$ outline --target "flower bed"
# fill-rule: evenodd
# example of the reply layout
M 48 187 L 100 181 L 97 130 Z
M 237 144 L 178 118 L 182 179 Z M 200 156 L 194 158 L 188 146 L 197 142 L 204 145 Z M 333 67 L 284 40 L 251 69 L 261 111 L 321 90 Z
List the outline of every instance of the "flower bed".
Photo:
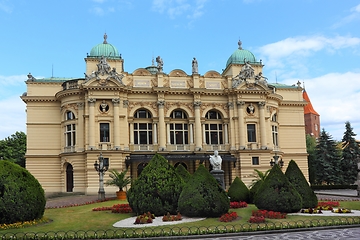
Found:
M 265 217 L 261 216 L 251 216 L 249 220 L 248 221 L 248 222 L 253 223 L 264 223 L 265 221 Z
M 340 208 L 332 210 L 333 213 L 351 213 L 353 212 L 349 209 L 343 208 Z
M 239 202 L 230 202 L 230 208 L 234 208 L 232 209 L 239 208 L 243 208 L 247 207 L 247 203 L 245 202 L 241 202 L 241 201 Z
M 299 212 L 301 213 L 316 214 L 322 214 L 322 210 L 321 209 L 317 209 L 309 208 L 307 209 L 303 209 Z
M 144 224 L 153 223 L 153 219 L 155 219 L 155 217 L 153 213 L 152 215 L 149 211 L 148 213 L 145 213 L 141 215 L 136 217 L 134 224 Z
M 225 214 L 222 215 L 219 219 L 219 221 L 224 222 L 229 222 L 233 221 L 238 218 L 238 216 L 236 212 L 231 212 L 233 211 L 229 212 Z
M 179 213 L 176 215 L 170 215 L 169 211 L 167 214 L 163 216 L 162 221 L 166 222 L 167 221 L 178 221 L 182 220 L 182 217 L 180 213 Z
M 132 211 L 132 210 L 129 205 L 130 204 L 117 204 L 110 207 L 103 207 L 93 208 L 92 211 L 111 211 L 113 213 L 131 213 Z
M 326 201 L 322 202 L 318 202 L 317 210 L 318 209 L 323 210 L 333 210 L 334 207 L 339 207 L 340 205 L 338 201 Z
M 252 212 L 252 216 L 259 217 L 261 217 L 273 219 L 285 219 L 286 217 L 286 213 L 277 212 L 265 210 L 253 210 Z

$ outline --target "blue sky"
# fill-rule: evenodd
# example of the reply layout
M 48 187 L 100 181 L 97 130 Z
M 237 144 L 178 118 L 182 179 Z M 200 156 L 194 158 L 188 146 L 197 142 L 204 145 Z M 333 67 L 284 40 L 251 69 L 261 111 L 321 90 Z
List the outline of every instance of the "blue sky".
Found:
M 120 0 L 68 0 L 56 1 L 34 0 L 0 0 L 0 12 L 1 52 L 3 56 L 0 60 L 0 107 L 3 111 L 1 115 L 0 139 L 4 139 L 17 131 L 26 131 L 26 120 L 25 105 L 19 97 L 26 91 L 26 76 L 30 71 L 36 78 L 47 77 L 83 77 L 85 70 L 85 57 L 92 47 L 102 42 L 104 32 L 108 35 L 107 41 L 117 47 L 125 61 L 125 71 L 131 73 L 137 68 L 150 66 L 152 58 L 160 55 L 164 62 L 164 72 L 168 73 L 174 69 L 182 69 L 190 75 L 192 58 L 196 57 L 199 64 L 199 73 L 203 74 L 210 70 L 222 72 L 230 55 L 238 48 L 237 41 L 241 39 L 243 48 L 253 52 L 265 65 L 262 73 L 272 82 L 293 84 L 298 81 L 305 82 L 305 87 L 315 109 L 321 116 L 321 126 L 337 140 L 341 140 L 345 127 L 345 121 L 350 121 L 355 133 L 360 134 L 360 2 L 353 0 L 304 0 L 300 1 L 278 0 Z

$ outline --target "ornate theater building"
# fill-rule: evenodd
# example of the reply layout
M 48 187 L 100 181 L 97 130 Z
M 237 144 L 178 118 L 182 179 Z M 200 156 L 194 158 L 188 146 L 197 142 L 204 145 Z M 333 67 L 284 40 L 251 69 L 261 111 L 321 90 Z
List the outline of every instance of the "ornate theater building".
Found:
M 228 188 L 233 179 L 237 176 L 241 178 L 245 184 L 249 185 L 255 177 L 254 168 L 264 172 L 270 168 L 270 162 L 282 163 L 284 171 L 292 158 L 308 178 L 308 169 L 305 136 L 304 107 L 307 103 L 303 98 L 300 82 L 290 85 L 272 83 L 262 74 L 264 65 L 249 51 L 241 48 L 241 44 L 228 59 L 222 73 L 210 69 L 204 75 L 198 74 L 197 59 L 189 59 L 193 72 L 189 74 L 180 69 L 175 69 L 167 73 L 163 72 L 163 61 L 159 55 L 151 66 L 137 69 L 133 73 L 124 72 L 124 61 L 116 47 L 107 42 L 107 36 L 104 34 L 104 41 L 92 48 L 86 59 L 86 72 L 84 78 L 50 78 L 36 79 L 30 73 L 26 82 L 27 90 L 21 97 L 26 104 L 27 118 L 27 140 L 26 167 L 39 181 L 47 194 L 62 192 L 80 192 L 88 194 L 96 194 L 99 187 L 99 177 L 93 166 L 101 154 L 109 163 L 109 169 L 125 170 L 129 169 L 128 173 L 132 178 L 136 178 L 155 153 L 161 154 L 174 166 L 181 164 L 192 174 L 201 162 L 210 169 L 209 156 L 217 149 L 222 159 L 222 169 L 225 173 L 225 187 Z M 116 190 L 113 186 L 105 190 Z M 110 178 L 106 172 L 105 181 Z

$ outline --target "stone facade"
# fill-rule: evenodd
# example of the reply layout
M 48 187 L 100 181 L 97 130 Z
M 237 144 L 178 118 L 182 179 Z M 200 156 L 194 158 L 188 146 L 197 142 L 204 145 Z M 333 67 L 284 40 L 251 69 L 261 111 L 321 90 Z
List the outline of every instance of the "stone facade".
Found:
M 41 183 L 47 194 L 62 192 L 82 192 L 88 194 L 96 194 L 99 186 L 99 177 L 93 166 L 100 154 L 109 159 L 110 169 L 123 170 L 128 167 L 131 177 L 136 178 L 147 163 L 155 153 L 163 154 L 172 165 L 183 164 L 191 174 L 201 162 L 210 170 L 209 157 L 216 149 L 223 160 L 222 165 L 225 175 L 225 189 L 237 175 L 249 186 L 254 178 L 254 168 L 264 172 L 270 168 L 270 161 L 276 153 L 284 162 L 283 171 L 291 159 L 295 160 L 307 179 L 308 174 L 304 118 L 304 107 L 306 103 L 303 99 L 300 84 L 293 86 L 268 82 L 267 78 L 262 76 L 263 63 L 254 61 L 237 61 L 234 57 L 245 52 L 240 46 L 230 58 L 223 72 L 209 71 L 202 75 L 198 74 L 197 60 L 190 75 L 179 69 L 173 70 L 168 73 L 163 72 L 162 59 L 157 57 L 158 66 L 137 69 L 132 73 L 125 73 L 121 56 L 102 55 L 101 50 L 110 46 L 106 41 L 92 49 L 95 54 L 86 56 L 86 72 L 84 78 L 72 79 L 49 78 L 45 79 L 36 79 L 29 74 L 27 83 L 27 92 L 21 98 L 26 103 L 27 117 L 27 140 L 26 167 Z M 105 187 L 106 191 L 115 191 L 115 187 Z M 106 172 L 105 181 L 109 178 Z

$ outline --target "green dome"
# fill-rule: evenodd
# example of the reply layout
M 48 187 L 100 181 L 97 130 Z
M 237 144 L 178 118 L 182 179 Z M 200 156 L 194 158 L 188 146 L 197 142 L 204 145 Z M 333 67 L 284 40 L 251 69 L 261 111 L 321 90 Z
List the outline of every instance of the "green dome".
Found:
M 231 64 L 244 64 L 244 59 L 246 59 L 246 61 L 249 61 L 251 65 L 252 64 L 257 63 L 254 54 L 247 50 L 241 48 L 241 41 L 239 41 L 239 47 L 229 58 L 226 64 L 226 68 L 227 67 Z
M 105 33 L 103 43 L 99 44 L 92 48 L 88 57 L 99 57 L 103 56 L 107 58 L 121 58 L 119 53 L 115 46 L 114 46 L 111 44 L 107 43 L 106 38 L 107 40 L 107 36 Z

